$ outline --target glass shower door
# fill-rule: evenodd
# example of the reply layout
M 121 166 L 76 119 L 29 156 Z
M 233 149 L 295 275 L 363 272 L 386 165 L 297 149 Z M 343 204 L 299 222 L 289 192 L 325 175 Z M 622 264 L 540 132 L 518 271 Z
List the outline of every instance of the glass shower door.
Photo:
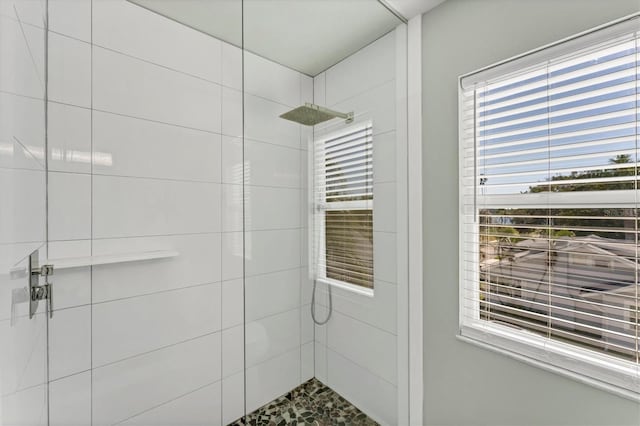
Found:
M 46 257 L 46 163 L 45 154 L 46 56 L 45 51 L 46 1 L 19 1 L 1 0 L 0 5 L 0 418 L 0 425 L 44 425 L 48 424 L 47 399 L 47 331 L 48 321 L 45 302 L 31 303 L 31 294 L 44 296 L 44 289 L 30 291 L 30 284 L 37 286 L 44 281 L 36 274 L 31 282 L 30 262 L 37 254 L 42 262 Z

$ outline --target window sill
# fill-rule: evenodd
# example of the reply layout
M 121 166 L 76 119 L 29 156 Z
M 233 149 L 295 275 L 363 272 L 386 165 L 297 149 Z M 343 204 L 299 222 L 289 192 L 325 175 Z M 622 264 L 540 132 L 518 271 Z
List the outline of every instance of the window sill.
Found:
M 368 297 L 374 297 L 374 290 L 335 280 L 324 278 L 317 278 L 316 281 L 323 284 L 334 287 L 342 289 L 356 294 Z
M 581 351 L 563 348 L 564 344 L 548 345 L 525 343 L 519 333 L 500 330 L 497 326 L 495 334 L 492 326 L 476 327 L 467 324 L 456 337 L 459 340 L 473 345 L 508 357 L 579 382 L 635 402 L 640 402 L 640 366 L 629 368 L 632 374 L 625 373 L 622 368 L 606 368 L 596 356 L 592 356 L 593 360 L 589 359 Z

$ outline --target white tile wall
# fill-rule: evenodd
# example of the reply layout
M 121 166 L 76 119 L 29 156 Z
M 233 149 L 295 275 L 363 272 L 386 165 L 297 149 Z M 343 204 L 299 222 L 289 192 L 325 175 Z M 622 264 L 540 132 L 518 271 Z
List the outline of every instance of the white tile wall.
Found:
M 43 0 L 6 0 L 0 3 L 0 15 L 8 17 L 39 28 L 43 28 L 46 9 L 46 2 Z
M 396 224 L 397 216 L 396 212 L 397 208 L 396 193 L 398 189 L 395 182 L 386 182 L 384 183 L 374 183 L 374 208 L 373 227 L 374 231 L 389 232 L 394 233 L 396 229 Z
M 197 129 L 219 133 L 221 129 L 221 87 L 216 84 L 203 80 L 135 58 L 94 46 L 93 53 L 93 105 L 95 109 Z M 144 83 L 139 79 L 144 75 Z
M 25 316 L 20 316 L 12 326 L 9 320 L 0 321 L 0 342 L 8 343 L 7 347 L 4 347 L 0 354 L 0 380 L 3 384 L 2 395 L 6 395 L 33 387 L 42 384 L 46 374 L 46 321 L 45 314 L 40 313 L 30 320 Z
M 81 173 L 91 173 L 91 109 L 84 108 L 51 102 L 48 103 L 48 145 L 49 171 L 55 171 Z
M 87 174 L 69 173 L 49 172 L 48 190 L 49 196 L 48 212 L 49 216 L 49 240 L 76 240 L 89 239 L 91 235 L 91 176 Z
M 395 59 L 395 32 L 392 31 L 334 66 L 326 71 L 326 104 L 334 105 L 344 100 L 366 92 L 383 83 L 395 79 L 396 66 Z
M 84 305 L 89 305 L 91 302 L 91 271 L 90 267 L 82 267 L 80 268 L 60 269 L 55 271 L 55 297 L 54 310 L 63 309 Z M 55 259 L 74 257 L 87 257 L 91 255 L 91 240 L 76 240 L 72 241 L 65 241 L 49 242 L 49 257 L 55 265 Z
M 66 35 L 87 42 L 91 42 L 91 14 L 92 0 L 48 0 L 48 9 L 49 29 L 54 32 Z
M 396 336 L 343 314 L 336 309 L 328 325 L 328 339 L 327 346 L 345 357 L 361 366 L 367 370 L 395 385 L 397 376 L 396 369 Z M 358 336 L 357 340 L 354 336 Z
M 245 52 L 244 58 L 245 76 L 245 92 L 249 94 L 253 95 L 292 107 L 299 105 L 301 93 L 301 74 L 293 70 L 284 67 L 276 63 L 249 52 Z
M 93 238 L 104 238 L 213 232 L 220 232 L 220 184 L 119 177 L 113 177 L 94 175 L 93 180 Z
M 260 97 L 248 94 L 245 94 L 244 99 L 245 116 L 244 121 L 244 132 L 245 138 L 298 149 L 300 146 L 300 134 L 299 125 L 288 120 L 280 119 L 278 116 L 290 110 L 291 107 Z M 297 81 L 299 90 L 299 78 Z
M 113 114 L 95 111 L 93 115 L 93 149 L 95 153 L 93 169 L 95 174 L 122 176 L 215 182 L 221 182 L 221 138 L 219 134 L 195 130 Z
M 235 326 L 242 325 L 244 321 L 244 283 L 242 279 L 235 279 L 237 280 L 225 281 L 222 284 L 222 306 L 221 310 L 222 314 L 222 326 L 224 329 Z
M 222 85 L 239 90 L 242 90 L 242 58 L 243 53 L 241 49 L 228 43 L 222 43 Z
M 329 348 L 326 352 L 328 377 L 327 381 L 328 385 L 374 419 L 383 424 L 393 425 L 397 423 L 397 388 L 365 369 L 357 363 L 353 362 Z
M 272 186 L 296 188 L 300 187 L 301 179 L 302 178 L 299 151 L 296 149 L 286 148 L 281 146 L 265 143 L 257 142 L 245 139 L 245 168 L 244 173 L 247 184 L 251 185 Z
M 0 35 L 3 65 L 0 71 L 0 90 L 5 92 L 42 99 L 44 98 L 44 38 L 42 29 L 28 25 L 21 25 L 11 10 L 7 12 L 13 17 L 0 16 Z
M 298 268 L 284 271 L 249 277 L 245 279 L 245 296 L 246 320 L 251 321 L 267 317 L 282 312 L 290 311 L 300 306 L 300 274 Z
M 300 349 L 300 322 L 299 309 L 295 309 L 246 323 L 246 335 L 245 339 L 246 349 L 246 359 L 247 367 L 255 366 L 296 348 Z
M 244 357 L 238 355 L 243 354 L 244 348 L 244 341 L 245 337 L 244 332 L 244 325 L 241 324 L 222 331 L 222 376 L 226 378 L 235 374 L 243 372 L 244 366 Z
M 49 378 L 53 380 L 85 371 L 91 369 L 91 306 L 86 306 L 57 310 L 49 322 Z
M 154 13 L 124 0 L 93 0 L 93 43 L 119 52 L 214 82 L 221 83 L 221 41 Z
M 300 210 L 301 206 L 301 191 L 298 189 L 271 187 L 252 186 L 250 187 L 245 187 L 245 195 L 246 199 L 245 208 L 245 225 L 247 230 L 260 230 L 300 228 L 301 226 Z
M 246 370 L 246 399 L 247 411 L 250 412 L 269 402 L 275 398 L 283 395 L 297 386 L 300 382 L 300 347 L 292 350 Z
M 356 293 L 340 288 L 332 288 L 333 305 L 337 312 L 345 313 L 354 319 L 365 323 L 395 335 L 397 332 L 397 288 L 396 284 L 376 280 L 374 284 L 375 292 L 374 297 L 363 297 Z M 326 305 L 326 287 L 319 288 L 318 293 L 322 296 L 319 303 Z
M 255 231 L 246 232 L 246 246 L 245 273 L 247 277 L 262 274 L 296 268 L 300 266 L 299 250 L 301 230 L 297 229 L 283 230 Z
M 50 418 L 50 426 L 85 426 L 91 424 L 91 371 L 81 373 L 50 382 L 49 386 Z
M 243 272 L 244 240 L 242 232 L 227 232 L 222 234 L 222 252 L 221 256 L 222 260 L 221 272 L 223 281 L 243 278 Z M 248 240 L 247 247 L 251 241 Z
M 222 182 L 232 184 L 241 185 L 244 181 L 244 177 L 245 172 L 243 168 L 243 143 L 242 139 L 223 135 L 221 141 L 222 139 Z
M 216 382 L 221 378 L 221 346 L 220 332 L 209 335 L 165 348 L 147 353 L 96 369 L 92 371 L 93 389 L 93 425 L 111 425 L 173 400 L 191 391 Z
M 93 241 L 93 250 L 96 255 L 105 255 L 140 251 L 173 250 L 179 253 L 178 257 L 111 265 L 102 265 L 93 267 L 93 291 L 92 296 L 95 303 L 170 290 L 202 284 L 218 282 L 221 280 L 221 256 L 220 252 L 221 235 L 217 233 L 133 238 L 102 239 Z
M 44 216 L 45 208 L 45 173 L 40 170 L 29 170 L 0 168 L 0 193 L 3 197 L 0 206 L 0 215 L 3 219 L 0 223 L 0 244 L 43 241 L 45 226 Z M 17 256 L 16 261 L 22 258 Z
M 221 401 L 222 383 L 220 381 L 196 390 L 143 413 L 128 420 L 122 423 L 124 425 L 139 426 L 162 425 L 217 426 L 221 425 L 221 416 L 222 412 Z
M 397 271 L 396 264 L 397 263 L 396 256 L 397 251 L 396 234 L 387 232 L 378 232 L 374 231 L 374 277 L 378 280 L 382 280 L 391 283 L 396 282 L 396 275 Z
M 220 330 L 221 290 L 220 284 L 209 284 L 176 290 L 156 293 L 146 296 L 129 298 L 112 302 L 94 304 L 92 317 L 93 329 L 93 367 L 100 366 L 142 353 L 212 333 Z
M 91 107 L 91 45 L 87 43 L 49 31 L 48 46 L 48 100 L 84 107 Z
M 222 414 L 223 424 L 228 424 L 242 417 L 245 413 L 245 376 L 244 372 L 241 372 L 222 380 Z
M 314 78 L 314 100 L 338 111 L 355 112 L 356 122 L 373 121 L 374 145 L 373 164 L 374 178 L 374 295 L 369 297 L 336 288 L 332 290 L 334 312 L 327 326 L 315 326 L 315 375 L 376 420 L 386 424 L 397 424 L 397 341 L 396 230 L 397 224 L 396 143 L 396 100 L 395 33 L 392 32 Z M 324 319 L 328 303 L 327 286 L 319 286 L 317 296 L 318 316 Z
M 47 410 L 47 385 L 43 385 L 35 386 L 21 391 L 0 396 L 0 403 L 4 411 L 0 414 L 3 423 L 11 425 L 17 425 L 21 424 L 33 426 L 44 426 L 48 425 Z
M 240 90 L 224 87 L 222 89 L 222 101 L 224 108 L 222 111 L 222 133 L 225 135 L 235 137 L 242 137 L 243 133 L 243 98 L 242 93 Z
M 44 170 L 44 112 L 43 101 L 7 93 L 0 93 L 0 107 L 2 112 L 0 119 L 0 167 L 6 168 L 20 168 L 38 170 Z

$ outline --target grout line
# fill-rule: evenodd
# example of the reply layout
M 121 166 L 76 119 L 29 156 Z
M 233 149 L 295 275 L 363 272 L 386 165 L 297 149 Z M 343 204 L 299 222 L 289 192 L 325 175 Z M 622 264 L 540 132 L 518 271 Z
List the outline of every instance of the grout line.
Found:
M 100 365 L 96 366 L 92 366 L 92 371 L 98 370 L 107 367 L 126 361 L 136 358 L 144 356 L 166 349 L 179 346 L 183 344 L 191 342 L 213 336 L 218 333 L 221 335 L 222 330 L 217 330 L 197 336 L 189 338 L 184 340 L 178 341 L 165 345 L 146 351 L 138 353 Z
M 28 391 L 39 387 L 43 387 L 46 390 L 48 386 L 48 381 L 45 380 L 44 382 L 33 385 L 28 386 L 23 388 L 19 388 L 12 392 L 4 394 L 0 394 L 0 398 L 4 401 L 7 397 Z M 9 425 L 12 426 L 14 425 Z
M 300 349 L 299 345 L 290 348 L 284 351 L 272 356 L 266 358 L 257 363 L 253 364 L 249 366 L 245 364 L 245 378 L 246 376 L 246 372 L 247 370 L 256 368 L 260 366 L 276 359 L 282 357 Z
M 147 64 L 155 66 L 164 70 L 170 71 L 185 76 L 190 77 L 209 84 L 219 86 L 222 90 L 223 86 L 232 89 L 231 87 L 224 86 L 220 80 L 220 82 L 181 70 L 150 60 L 119 50 L 99 44 L 93 44 L 93 46 L 113 54 L 120 55 Z M 75 38 L 62 34 L 60 34 L 68 38 L 74 39 Z M 83 41 L 78 39 L 74 40 Z
M 55 100 L 48 100 L 48 102 L 65 106 L 88 110 L 92 110 L 96 112 L 127 118 L 168 126 L 204 133 L 235 139 L 243 139 L 242 135 L 236 135 L 224 133 L 222 130 L 216 131 L 186 126 L 175 123 L 171 123 L 144 117 L 137 116 L 111 111 L 83 106 Z M 260 143 L 294 151 L 308 151 L 304 148 L 299 147 L 294 147 L 265 140 L 253 138 L 244 137 L 244 140 L 254 143 Z M 13 93 L 0 91 L 0 93 L 5 93 L 11 95 L 22 97 L 35 100 L 43 100 L 37 98 L 29 97 Z M 372 134 L 372 136 L 377 136 L 386 134 L 396 130 L 392 129 L 381 132 Z
M 180 178 L 175 178 L 152 176 L 139 176 L 120 174 L 114 174 L 104 173 L 71 171 L 67 170 L 52 169 L 48 172 L 53 173 L 80 175 L 91 175 L 110 178 L 122 178 L 144 180 L 164 182 L 192 183 L 199 184 L 210 184 L 234 186 L 239 186 L 244 185 L 241 183 L 234 182 L 207 180 L 199 180 Z M 303 187 L 278 185 L 252 184 L 246 184 L 247 187 L 280 189 L 297 190 L 307 190 Z M 0 166 L 0 169 L 15 170 L 23 170 L 42 171 L 38 169 L 20 168 L 9 168 Z M 375 184 L 396 183 L 392 181 L 379 181 Z
M 326 345 L 321 342 L 316 342 L 321 346 L 328 352 L 330 351 L 342 358 L 354 364 L 371 375 L 380 380 L 397 389 L 397 385 L 396 385 L 372 371 L 368 368 L 350 358 Z M 328 362 L 328 355 L 327 357 L 327 364 Z M 328 376 L 328 370 L 327 373 Z
M 76 376 L 81 375 L 79 374 L 91 373 L 92 369 L 88 368 L 83 370 L 72 372 L 74 373 L 64 375 L 56 378 L 49 381 L 51 383 L 53 383 Z
M 36 169 L 24 167 L 4 167 L 0 166 L 0 170 L 5 171 L 20 171 L 29 172 L 46 173 L 46 170 L 40 169 Z M 0 243 L 1 246 L 4 243 Z M 296 188 L 290 188 L 293 189 L 298 189 Z
M 209 235 L 213 236 L 218 235 L 235 235 L 243 232 L 241 229 L 236 231 L 222 231 L 200 232 L 166 234 L 126 235 L 128 236 L 116 236 L 102 237 L 67 239 L 60 239 L 50 240 L 53 242 L 60 242 L 95 241 L 117 240 L 141 238 L 154 238 L 169 237 L 192 236 L 200 236 Z M 284 228 L 262 229 L 249 230 L 246 232 L 253 232 L 257 233 L 283 231 L 301 231 L 307 229 L 302 227 L 297 228 Z M 0 247 L 5 246 L 18 244 L 37 243 L 41 241 L 28 241 L 24 242 L 0 243 Z M 395 232 L 377 231 L 373 231 L 385 234 L 395 234 Z
M 254 323 L 257 322 L 272 318 L 279 315 L 288 314 L 296 310 L 301 310 L 301 307 L 298 305 L 295 307 L 281 311 L 273 313 L 257 318 L 252 319 L 246 321 L 246 324 Z
M 18 93 L 5 90 L 0 90 L 0 94 L 12 96 L 24 99 L 27 99 L 41 102 L 45 100 L 43 95 L 43 98 L 31 96 Z
M 186 233 L 164 234 L 157 234 L 139 235 L 127 236 L 105 237 L 95 238 L 97 237 L 89 238 L 67 239 L 56 239 L 50 241 L 54 242 L 64 242 L 93 241 L 123 240 L 121 239 L 148 238 L 176 237 L 185 236 L 203 236 L 207 235 L 214 236 L 224 233 L 220 231 L 215 232 L 198 232 Z M 6 243 L 9 244 L 15 244 L 13 243 Z M 75 257 L 74 255 L 69 257 Z
M 237 88 L 222 84 L 222 71 L 221 74 L 221 80 L 220 82 L 203 77 L 156 62 L 141 57 L 99 44 L 94 44 L 95 47 L 113 53 L 117 54 L 151 65 L 186 76 L 218 86 L 222 89 L 227 89 L 242 93 L 243 91 Z M 244 92 L 244 94 L 257 98 L 259 98 L 289 109 L 296 106 L 294 105 L 290 105 L 280 101 L 272 99 L 256 93 L 248 92 Z M 82 40 L 59 33 L 55 33 L 62 36 L 82 42 L 87 43 Z M 222 69 L 222 55 L 220 55 L 220 66 Z M 273 61 L 269 60 L 270 62 L 274 63 Z M 296 71 L 300 75 L 302 74 Z
M 341 311 L 334 306 L 333 308 L 335 312 L 339 313 L 343 316 L 360 323 L 376 329 L 387 334 L 393 335 L 394 337 L 398 337 L 397 331 L 393 332 L 384 329 L 376 325 Z M 324 304 L 318 303 L 321 307 L 328 308 Z
M 119 425 L 125 422 L 148 412 L 152 411 L 165 405 L 169 404 L 206 388 L 214 385 L 218 383 L 222 386 L 222 377 L 220 379 L 210 383 L 203 385 L 188 392 L 180 395 L 176 397 L 138 413 L 119 421 L 113 424 L 113 426 Z
M 120 302 L 126 300 L 134 299 L 168 293 L 194 289 L 194 288 L 210 286 L 221 285 L 223 281 L 218 281 L 214 282 L 211 282 L 199 284 L 191 285 L 183 287 L 161 290 L 151 293 L 147 293 L 128 296 L 113 299 L 98 301 L 92 301 L 92 306 L 108 304 L 115 302 Z

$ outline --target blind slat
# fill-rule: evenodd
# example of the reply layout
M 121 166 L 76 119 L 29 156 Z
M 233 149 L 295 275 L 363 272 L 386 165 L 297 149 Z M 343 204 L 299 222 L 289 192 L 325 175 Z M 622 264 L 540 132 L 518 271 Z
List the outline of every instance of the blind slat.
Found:
M 313 163 L 315 170 L 315 191 L 317 199 L 314 232 L 315 245 L 314 264 L 317 276 L 367 288 L 373 288 L 373 213 L 372 209 L 373 191 L 373 149 L 372 126 L 370 122 L 336 135 L 330 135 L 316 142 L 315 158 Z

